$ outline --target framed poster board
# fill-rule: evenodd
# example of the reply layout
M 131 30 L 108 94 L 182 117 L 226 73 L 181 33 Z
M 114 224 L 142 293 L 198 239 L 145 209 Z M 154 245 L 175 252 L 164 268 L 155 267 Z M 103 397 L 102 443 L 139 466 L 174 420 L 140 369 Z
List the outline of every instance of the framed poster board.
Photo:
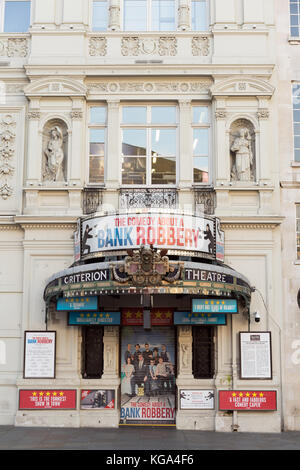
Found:
M 240 371 L 240 379 L 272 379 L 272 366 L 271 343 L 271 332 L 268 331 L 264 332 L 256 331 L 258 332 L 240 332 L 240 360 L 241 364 Z
M 24 363 L 23 378 L 55 378 L 55 367 L 56 345 L 56 331 L 25 331 L 24 352 Z
M 27 390 L 19 390 L 19 410 L 72 410 L 76 409 L 76 390 L 62 389 L 33 389 Z
M 215 408 L 214 399 L 214 390 L 184 390 L 180 389 L 180 409 L 185 410 L 194 410 L 201 409 L 212 410 Z

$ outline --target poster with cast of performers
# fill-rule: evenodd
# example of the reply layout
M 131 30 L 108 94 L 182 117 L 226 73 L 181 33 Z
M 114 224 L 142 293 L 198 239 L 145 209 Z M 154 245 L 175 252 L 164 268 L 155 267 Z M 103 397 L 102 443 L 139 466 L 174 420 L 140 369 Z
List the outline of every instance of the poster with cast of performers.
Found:
M 127 326 L 122 328 L 121 355 L 121 409 L 120 424 L 175 424 L 175 338 L 174 331 L 167 327 L 154 327 L 150 330 L 146 330 L 142 327 L 136 326 Z

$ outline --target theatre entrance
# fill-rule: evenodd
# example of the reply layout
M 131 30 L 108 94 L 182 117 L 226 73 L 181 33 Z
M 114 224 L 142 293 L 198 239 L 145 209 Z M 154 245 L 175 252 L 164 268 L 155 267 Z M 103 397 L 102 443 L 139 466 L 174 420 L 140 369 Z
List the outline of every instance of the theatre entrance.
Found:
M 174 326 L 154 326 L 148 330 L 141 326 L 123 326 L 121 336 L 121 349 L 120 353 L 121 369 L 121 406 L 120 425 L 175 425 L 175 379 L 176 363 L 175 330 Z

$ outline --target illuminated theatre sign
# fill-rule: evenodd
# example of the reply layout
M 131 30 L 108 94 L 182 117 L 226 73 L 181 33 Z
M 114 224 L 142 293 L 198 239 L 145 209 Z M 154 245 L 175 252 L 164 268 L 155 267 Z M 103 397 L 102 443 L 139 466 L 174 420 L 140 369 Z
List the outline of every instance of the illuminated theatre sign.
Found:
M 206 258 L 223 260 L 224 246 L 224 234 L 220 229 L 219 219 L 207 216 L 188 215 L 181 213 L 163 213 L 154 210 L 150 210 L 145 213 L 133 213 L 106 215 L 86 218 L 81 220 L 81 259 L 90 258 L 109 252 L 133 249 L 139 249 L 143 246 L 152 246 L 159 249 L 166 249 L 170 251 L 181 251 L 201 254 Z

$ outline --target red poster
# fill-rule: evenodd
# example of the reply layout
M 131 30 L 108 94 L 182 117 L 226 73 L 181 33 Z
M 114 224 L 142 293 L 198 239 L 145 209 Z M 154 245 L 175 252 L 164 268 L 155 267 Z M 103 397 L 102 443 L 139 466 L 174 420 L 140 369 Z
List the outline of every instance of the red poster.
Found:
M 156 308 L 151 310 L 151 326 L 168 326 L 173 325 L 173 310 L 169 308 Z M 127 326 L 143 326 L 143 308 L 128 308 L 122 310 L 122 325 Z
M 51 389 L 47 389 L 43 390 L 40 389 L 36 390 L 19 390 L 19 409 L 33 409 L 37 410 L 46 409 L 50 410 L 55 409 L 76 409 L 76 390 L 63 390 L 59 389 L 55 390 Z
M 246 411 L 273 410 L 277 410 L 277 402 L 276 391 L 256 391 L 250 390 L 246 391 L 236 390 L 231 390 L 229 391 L 219 391 L 219 410 L 235 410 Z

